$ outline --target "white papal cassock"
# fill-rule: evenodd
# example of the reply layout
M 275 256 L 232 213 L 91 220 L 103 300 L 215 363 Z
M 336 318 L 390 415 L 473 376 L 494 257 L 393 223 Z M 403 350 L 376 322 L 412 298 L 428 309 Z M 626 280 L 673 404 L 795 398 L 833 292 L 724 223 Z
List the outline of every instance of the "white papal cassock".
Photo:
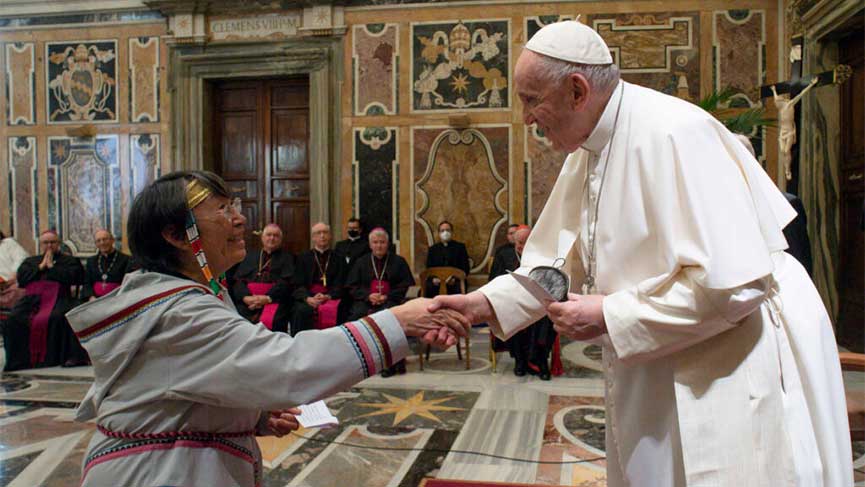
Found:
M 800 263 L 783 251 L 787 246 L 781 230 L 796 214 L 749 152 L 722 124 L 693 104 L 623 81 L 613 94 L 596 128 L 581 148 L 567 157 L 555 186 L 527 244 L 519 273 L 566 257 L 574 289 L 578 289 L 588 268 L 590 232 L 596 231 L 596 293 L 606 295 L 603 308 L 609 335 L 603 336 L 606 385 L 608 486 L 766 486 L 852 486 L 851 450 L 840 367 L 832 327 L 820 297 Z M 503 340 L 545 315 L 545 308 L 507 275 L 480 289 L 495 309 L 499 324 L 494 330 Z M 615 120 L 620 97 L 622 110 Z

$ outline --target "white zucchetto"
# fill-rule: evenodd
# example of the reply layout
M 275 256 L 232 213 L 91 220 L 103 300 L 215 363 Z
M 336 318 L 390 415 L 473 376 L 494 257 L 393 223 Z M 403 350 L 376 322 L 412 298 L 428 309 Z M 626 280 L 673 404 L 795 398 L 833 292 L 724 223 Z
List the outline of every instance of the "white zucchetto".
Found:
M 577 21 L 570 20 L 549 24 L 541 29 L 526 43 L 525 48 L 536 53 L 541 54 L 557 59 L 576 63 L 598 65 L 611 64 L 613 60 L 608 47 L 600 35 L 593 29 Z

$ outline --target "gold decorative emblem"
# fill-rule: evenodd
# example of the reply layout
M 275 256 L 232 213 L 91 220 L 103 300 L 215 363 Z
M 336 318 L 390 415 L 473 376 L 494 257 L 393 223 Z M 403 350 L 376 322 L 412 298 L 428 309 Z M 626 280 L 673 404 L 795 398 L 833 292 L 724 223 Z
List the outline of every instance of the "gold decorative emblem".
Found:
M 115 108 L 116 100 L 114 72 L 115 64 L 115 42 L 97 42 L 89 45 L 79 44 L 73 48 L 70 44 L 65 46 L 49 45 L 49 81 L 48 86 L 50 93 L 49 120 L 53 122 L 66 121 L 116 120 Z

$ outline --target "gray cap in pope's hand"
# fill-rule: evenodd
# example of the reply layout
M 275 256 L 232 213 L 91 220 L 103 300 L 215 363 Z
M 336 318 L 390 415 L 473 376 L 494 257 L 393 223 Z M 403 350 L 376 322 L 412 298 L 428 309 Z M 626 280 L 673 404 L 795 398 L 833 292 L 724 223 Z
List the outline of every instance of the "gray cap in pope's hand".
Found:
M 609 64 L 613 62 L 608 46 L 595 30 L 577 21 L 572 20 L 553 23 L 542 28 L 526 43 L 525 49 L 557 59 L 577 63 L 598 65 Z

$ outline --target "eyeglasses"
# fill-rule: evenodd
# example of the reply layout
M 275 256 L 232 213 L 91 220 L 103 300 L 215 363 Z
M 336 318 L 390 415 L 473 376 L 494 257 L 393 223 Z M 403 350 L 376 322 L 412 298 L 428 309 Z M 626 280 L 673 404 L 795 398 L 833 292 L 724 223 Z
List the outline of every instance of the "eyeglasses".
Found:
M 242 203 L 240 198 L 236 197 L 228 204 L 223 208 L 220 209 L 219 212 L 225 219 L 231 222 L 235 214 L 242 215 Z

